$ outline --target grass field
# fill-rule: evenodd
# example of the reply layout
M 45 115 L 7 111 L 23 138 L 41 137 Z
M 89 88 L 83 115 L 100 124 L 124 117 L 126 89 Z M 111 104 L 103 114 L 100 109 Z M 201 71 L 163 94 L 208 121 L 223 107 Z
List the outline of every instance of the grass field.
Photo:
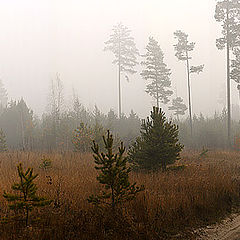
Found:
M 209 152 L 207 156 L 199 159 L 199 152 L 186 152 L 182 153 L 182 159 L 178 164 L 187 166 L 182 170 L 174 170 L 164 173 L 160 172 L 148 173 L 131 172 L 131 180 L 136 181 L 138 185 L 145 184 L 145 191 L 139 194 L 135 200 L 125 204 L 115 212 L 107 209 L 97 210 L 87 202 L 88 195 L 101 191 L 101 187 L 96 180 L 96 172 L 91 154 L 85 155 L 74 153 L 55 154 L 26 152 L 0 153 L 0 216 L 2 220 L 0 224 L 0 239 L 32 239 L 37 240 L 60 239 L 82 239 L 86 240 L 121 239 L 194 239 L 190 233 L 193 228 L 212 222 L 231 212 L 232 208 L 239 202 L 240 178 L 240 152 Z M 16 167 L 19 162 L 23 162 L 23 167 L 32 167 L 39 176 L 36 180 L 39 194 L 53 200 L 51 205 L 31 212 L 31 226 L 26 228 L 20 218 L 16 220 L 13 213 L 8 209 L 6 200 L 2 196 L 3 190 L 10 191 L 12 183 L 18 181 Z M 49 158 L 52 162 L 52 169 L 44 170 L 39 168 L 43 158 Z

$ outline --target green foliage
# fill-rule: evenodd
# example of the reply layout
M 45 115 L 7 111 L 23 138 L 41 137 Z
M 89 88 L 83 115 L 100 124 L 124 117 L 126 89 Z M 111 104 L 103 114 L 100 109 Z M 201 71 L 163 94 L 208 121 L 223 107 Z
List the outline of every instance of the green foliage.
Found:
M 6 152 L 7 150 L 6 137 L 2 129 L 0 129 L 0 152 Z
M 20 182 L 18 183 L 14 183 L 12 186 L 12 190 L 18 193 L 15 194 L 9 193 L 4 192 L 3 197 L 8 201 L 10 209 L 15 211 L 15 212 L 19 211 L 23 211 L 23 212 L 25 216 L 25 220 L 26 226 L 28 226 L 29 220 L 29 212 L 33 210 L 34 208 L 38 207 L 42 207 L 50 204 L 52 200 L 47 200 L 46 198 L 37 196 L 36 194 L 37 190 L 37 187 L 34 181 L 38 175 L 38 174 L 33 175 L 33 168 L 28 168 L 24 173 L 21 162 L 17 167 L 18 173 L 19 179 L 20 177 Z
M 89 152 L 93 135 L 93 132 L 91 128 L 83 123 L 81 123 L 79 127 L 74 131 L 75 133 L 73 139 L 73 144 L 76 151 L 85 152 Z
M 111 205 L 113 209 L 122 202 L 129 201 L 135 198 L 137 194 L 144 189 L 143 186 L 139 187 L 136 186 L 136 183 L 131 184 L 129 180 L 129 173 L 131 172 L 131 168 L 128 165 L 128 161 L 126 157 L 124 157 L 125 149 L 122 142 L 121 143 L 117 153 L 113 153 L 113 144 L 114 142 L 113 137 L 108 130 L 107 136 L 103 136 L 103 140 L 105 147 L 106 153 L 100 153 L 98 144 L 94 140 L 92 149 L 94 158 L 95 159 L 96 169 L 100 172 L 97 178 L 100 184 L 104 185 L 105 190 L 99 195 L 94 195 L 90 196 L 88 200 L 89 202 L 99 206 L 101 204 Z
M 148 116 L 147 120 L 143 120 L 142 126 L 141 135 L 131 147 L 128 152 L 128 157 L 130 161 L 136 164 L 140 168 L 150 170 L 155 170 L 161 168 L 165 171 L 168 164 L 173 164 L 176 160 L 180 158 L 180 153 L 184 146 L 180 144 L 178 138 L 178 132 L 179 134 L 178 126 L 172 123 L 171 120 L 169 123 L 167 120 L 164 113 L 161 108 L 153 107 L 153 111 L 151 111 L 150 119 Z
M 40 169 L 46 170 L 52 168 L 52 163 L 51 159 L 45 158 L 44 159 L 43 157 L 42 162 L 39 166 Z
M 209 150 L 204 147 L 203 146 L 201 153 L 199 155 L 199 159 L 205 159 L 207 156 L 207 154 Z
M 186 167 L 185 165 L 173 165 L 168 167 L 167 166 L 167 171 L 172 171 L 176 172 L 181 171 L 187 168 Z
M 105 131 L 102 125 L 98 124 L 98 122 L 96 122 L 96 124 L 92 127 L 89 126 L 83 123 L 81 123 L 79 127 L 75 130 L 75 134 L 72 141 L 75 149 L 77 151 L 84 152 L 82 153 L 90 152 L 91 148 L 92 141 L 95 139 L 96 142 L 100 145 L 100 149 L 103 149 L 104 147 L 101 140 L 103 135 Z

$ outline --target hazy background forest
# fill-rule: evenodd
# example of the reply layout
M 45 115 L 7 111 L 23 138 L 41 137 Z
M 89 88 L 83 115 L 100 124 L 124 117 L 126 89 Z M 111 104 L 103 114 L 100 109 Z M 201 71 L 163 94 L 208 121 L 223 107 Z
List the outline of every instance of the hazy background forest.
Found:
M 178 123 L 180 127 L 180 138 L 187 147 L 212 147 L 219 148 L 226 147 L 226 88 L 225 51 L 219 51 L 215 44 L 216 40 L 221 34 L 221 26 L 214 20 L 215 0 L 189 1 L 191 0 L 166 2 L 158 1 L 112 1 L 108 0 L 100 1 L 91 0 L 86 2 L 80 1 L 44 1 L 38 2 L 25 0 L 23 1 L 3 1 L 0 13 L 0 27 L 2 33 L 0 37 L 0 50 L 1 102 L 2 106 L 0 120 L 0 126 L 5 134 L 9 148 L 24 149 L 42 149 L 49 150 L 58 148 L 68 150 L 73 149 L 74 130 L 83 123 L 93 126 L 99 125 L 104 129 L 110 129 L 129 145 L 139 133 L 141 119 L 146 117 L 151 109 L 157 102 L 146 93 L 146 82 L 140 74 L 142 70 L 141 64 L 136 65 L 136 74 L 122 75 L 121 83 L 123 116 L 118 119 L 118 97 L 117 66 L 111 64 L 113 57 L 110 53 L 103 51 L 114 25 L 121 21 L 126 26 L 130 29 L 140 55 L 136 61 L 142 63 L 149 37 L 153 37 L 158 42 L 164 55 L 164 60 L 171 73 L 170 77 L 172 94 L 170 100 L 180 96 L 184 104 L 188 106 L 188 97 L 185 65 L 175 57 L 174 45 L 176 41 L 173 34 L 177 29 L 188 33 L 189 41 L 196 42 L 194 50 L 191 54 L 191 64 L 196 65 L 203 64 L 204 68 L 202 74 L 191 76 L 192 105 L 194 141 L 190 140 L 188 110 L 185 110 L 179 121 L 173 111 L 169 110 L 170 103 L 160 105 L 167 113 L 168 117 Z M 232 143 L 239 133 L 239 122 L 240 116 L 237 86 L 235 82 L 231 81 L 232 116 L 233 120 Z

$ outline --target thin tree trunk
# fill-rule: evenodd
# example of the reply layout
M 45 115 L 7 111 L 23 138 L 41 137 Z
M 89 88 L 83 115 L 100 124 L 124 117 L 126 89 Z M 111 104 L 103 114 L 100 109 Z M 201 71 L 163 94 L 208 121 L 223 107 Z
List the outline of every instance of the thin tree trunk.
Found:
M 239 112 L 240 110 L 240 88 L 238 89 L 239 97 Z
M 114 192 L 113 185 L 111 186 L 112 198 L 112 209 L 115 209 L 115 199 Z
M 20 113 L 21 125 L 22 139 L 22 148 L 24 152 L 26 150 L 25 137 L 24 125 L 23 120 L 23 116 L 22 109 L 21 107 Z
M 230 90 L 230 52 L 229 35 L 229 2 L 228 0 L 227 9 L 227 37 L 226 35 L 227 41 L 227 104 L 228 120 L 227 124 L 228 134 L 228 144 L 230 148 L 231 146 L 231 107 Z
M 187 60 L 186 59 L 187 65 L 187 70 L 188 86 L 188 94 L 189 110 L 189 118 L 190 124 L 191 138 L 192 136 L 193 131 L 192 118 L 192 112 L 191 97 L 191 91 L 190 80 L 190 76 L 189 61 L 188 52 L 186 52 Z
M 26 228 L 28 226 L 29 218 L 29 211 L 27 207 L 26 212 L 26 220 L 25 218 Z
M 159 90 L 157 80 L 158 82 L 157 75 L 157 69 L 156 71 L 156 86 L 157 100 L 157 108 L 159 108 Z
M 120 119 L 122 115 L 121 104 L 121 53 L 120 38 L 119 41 L 119 48 L 118 63 L 118 75 L 119 87 L 118 85 L 119 89 L 119 117 Z
M 120 119 L 122 114 L 121 109 L 121 72 L 120 61 L 119 64 L 119 71 L 118 75 L 120 76 L 118 76 L 119 80 L 118 78 L 119 82 L 119 87 L 118 85 L 119 89 L 119 117 Z

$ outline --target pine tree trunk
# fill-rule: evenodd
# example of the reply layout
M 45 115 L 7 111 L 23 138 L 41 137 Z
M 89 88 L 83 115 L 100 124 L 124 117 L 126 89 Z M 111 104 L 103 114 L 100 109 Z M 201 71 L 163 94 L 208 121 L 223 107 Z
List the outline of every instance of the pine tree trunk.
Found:
M 228 134 L 228 144 L 230 148 L 231 146 L 231 107 L 230 90 L 230 52 L 229 35 L 229 0 L 227 3 L 227 36 L 226 35 L 227 43 L 227 102 L 228 120 L 227 124 Z
M 22 139 L 22 150 L 25 151 L 26 150 L 25 137 L 24 125 L 23 121 L 23 117 L 22 108 L 20 113 L 21 127 L 21 131 L 22 135 L 21 133 Z
M 120 119 L 122 114 L 121 109 L 121 76 L 120 63 L 119 64 L 119 71 L 118 75 L 119 73 L 118 79 L 119 77 L 118 81 L 119 79 L 119 117 Z
M 162 171 L 165 172 L 166 170 L 166 160 L 163 160 L 162 165 Z
M 157 108 L 159 108 L 159 97 L 157 92 Z
M 26 228 L 28 226 L 29 218 L 29 211 L 27 207 L 26 209 L 26 220 L 25 218 Z
M 157 102 L 157 108 L 159 108 L 159 90 L 157 82 L 157 76 L 156 78 L 156 88 L 157 98 L 156 96 L 157 100 L 156 98 Z M 157 70 L 156 72 L 156 77 L 157 75 Z
M 240 85 L 237 86 L 239 86 L 238 90 L 239 96 L 239 112 L 240 110 Z
M 190 79 L 190 74 L 189 61 L 188 52 L 186 52 L 187 60 L 186 59 L 187 65 L 187 70 L 188 86 L 188 94 L 189 110 L 189 118 L 190 124 L 191 138 L 192 136 L 193 129 L 192 120 L 192 113 L 191 98 L 191 94 Z
M 112 202 L 112 209 L 115 209 L 115 199 L 113 186 L 111 186 Z
M 119 89 L 119 117 L 120 119 L 122 115 L 121 106 L 121 52 L 120 39 L 119 42 L 119 48 L 118 63 L 118 75 L 119 87 L 118 85 Z

